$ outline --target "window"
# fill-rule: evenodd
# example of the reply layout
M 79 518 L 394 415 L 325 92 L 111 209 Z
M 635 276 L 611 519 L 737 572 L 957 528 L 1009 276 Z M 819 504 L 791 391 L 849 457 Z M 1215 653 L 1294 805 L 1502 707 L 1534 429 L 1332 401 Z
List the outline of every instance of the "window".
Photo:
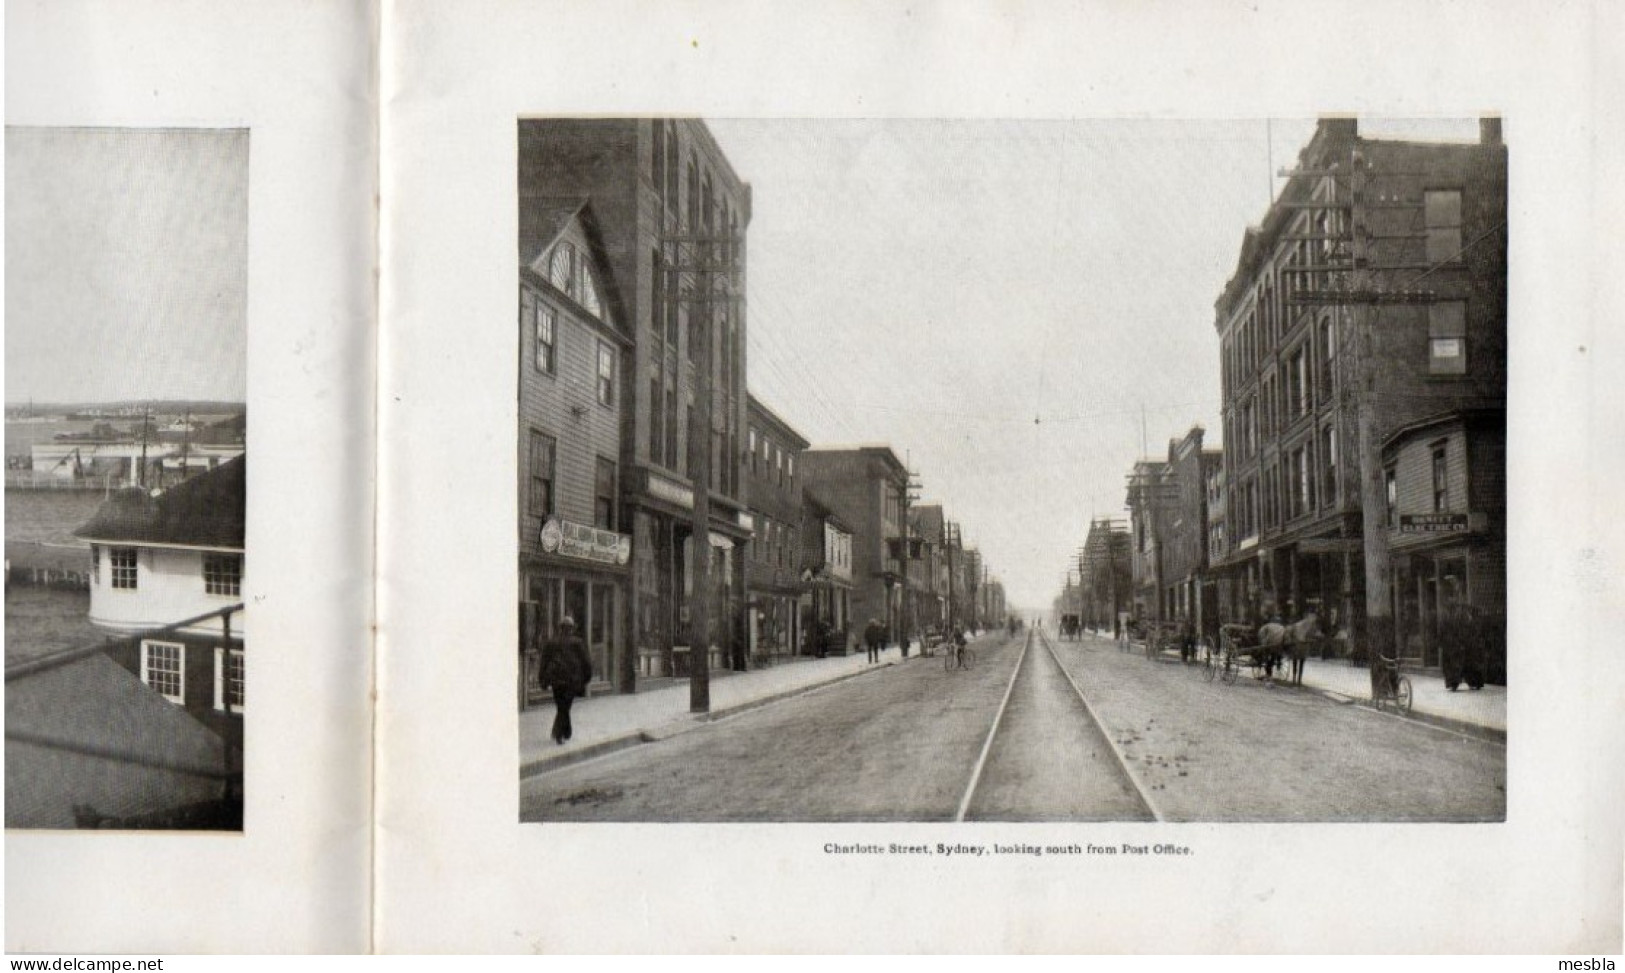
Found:
M 551 308 L 542 305 L 538 302 L 535 318 L 535 342 L 534 365 L 537 371 L 551 374 L 555 372 L 556 356 L 556 312 Z
M 185 685 L 185 648 L 184 644 L 147 640 L 141 640 L 141 668 L 140 677 L 142 682 L 173 703 L 183 704 Z
M 614 349 L 606 342 L 600 341 L 598 345 L 597 368 L 597 390 L 598 400 L 601 405 L 614 407 L 616 361 Z
M 92 566 L 91 575 L 91 580 L 92 584 L 100 584 L 100 545 L 91 545 Z
M 653 366 L 653 373 L 649 385 L 650 414 L 649 437 L 649 454 L 652 462 L 662 462 L 662 448 L 664 443 L 662 397 L 659 375 L 659 367 L 658 363 Z
M 616 462 L 599 456 L 596 466 L 595 487 L 595 526 L 607 530 L 616 530 Z
M 214 650 L 214 709 L 223 711 L 229 708 L 231 712 L 240 713 L 244 710 L 245 655 L 242 649 L 227 649 L 218 646 Z
M 109 563 L 111 574 L 111 581 L 113 589 L 126 589 L 133 590 L 137 588 L 137 549 L 129 547 L 114 547 L 109 549 Z
M 1443 443 L 1434 447 L 1432 451 L 1432 509 L 1436 512 L 1446 512 L 1450 510 L 1447 458 L 1446 448 Z
M 675 468 L 678 461 L 678 441 L 679 431 L 676 382 L 673 374 L 673 381 L 668 384 L 666 392 L 666 440 L 665 465 L 669 468 Z
M 1326 316 L 1320 320 L 1321 353 L 1319 373 L 1317 377 L 1317 398 L 1321 401 L 1328 400 L 1332 387 L 1332 367 L 1335 354 L 1335 344 L 1336 338 L 1332 317 Z
M 1459 262 L 1462 248 L 1461 217 L 1461 192 L 1457 190 L 1429 190 L 1424 193 L 1424 210 L 1426 230 L 1426 259 L 1430 264 Z
M 786 477 L 788 482 L 793 482 L 794 474 L 794 455 L 786 453 Z
M 566 241 L 558 244 L 554 247 L 549 263 L 548 280 L 555 288 L 572 298 L 578 297 L 575 265 L 576 252 L 573 244 Z
M 220 554 L 206 553 L 203 558 L 203 573 L 206 593 L 212 595 L 224 595 L 236 597 L 240 595 L 241 555 L 235 554 Z
M 1395 469 L 1389 466 L 1384 473 L 1385 495 L 1385 525 L 1389 527 L 1397 526 L 1398 521 L 1397 512 L 1397 482 Z
M 1321 500 L 1324 505 L 1332 506 L 1336 504 L 1337 458 L 1335 428 L 1329 426 L 1322 430 L 1321 446 L 1322 468 L 1323 474 L 1321 494 Z
M 545 517 L 553 513 L 553 499 L 556 440 L 536 430 L 530 430 L 530 472 L 531 482 L 529 502 L 530 515 Z
M 757 430 L 751 427 L 748 431 L 747 447 L 749 454 L 749 466 L 752 473 L 758 472 L 758 466 L 755 453 L 757 446 Z
M 1466 373 L 1465 302 L 1437 302 L 1429 305 L 1429 373 L 1436 375 L 1460 375 Z
M 602 309 L 591 268 L 587 260 L 579 259 L 576 268 L 576 286 L 573 295 L 582 307 L 595 317 L 602 318 Z
M 1289 360 L 1289 400 L 1294 415 L 1301 416 L 1310 412 L 1310 394 L 1307 356 L 1307 347 L 1301 344 Z

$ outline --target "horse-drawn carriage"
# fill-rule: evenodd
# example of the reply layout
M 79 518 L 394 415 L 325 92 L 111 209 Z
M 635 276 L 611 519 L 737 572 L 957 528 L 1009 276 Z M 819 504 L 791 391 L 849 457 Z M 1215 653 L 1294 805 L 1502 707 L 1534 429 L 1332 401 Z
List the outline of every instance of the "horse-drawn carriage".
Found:
M 1220 644 L 1216 651 L 1210 648 L 1205 660 L 1205 677 L 1210 681 L 1217 678 L 1226 683 L 1235 683 L 1243 666 L 1252 668 L 1256 676 L 1272 683 L 1277 666 L 1289 666 L 1288 677 L 1291 684 L 1301 684 L 1304 662 L 1311 645 L 1317 645 L 1324 637 L 1316 613 L 1312 611 L 1290 626 L 1274 620 L 1256 629 L 1246 624 L 1225 624 L 1220 626 Z

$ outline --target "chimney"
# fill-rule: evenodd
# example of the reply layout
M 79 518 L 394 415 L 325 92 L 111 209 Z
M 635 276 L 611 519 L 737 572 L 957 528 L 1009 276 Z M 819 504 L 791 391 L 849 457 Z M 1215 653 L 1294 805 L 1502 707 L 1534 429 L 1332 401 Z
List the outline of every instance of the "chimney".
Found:
M 1501 117 L 1484 117 L 1479 120 L 1480 142 L 1485 145 L 1500 145 L 1502 140 Z

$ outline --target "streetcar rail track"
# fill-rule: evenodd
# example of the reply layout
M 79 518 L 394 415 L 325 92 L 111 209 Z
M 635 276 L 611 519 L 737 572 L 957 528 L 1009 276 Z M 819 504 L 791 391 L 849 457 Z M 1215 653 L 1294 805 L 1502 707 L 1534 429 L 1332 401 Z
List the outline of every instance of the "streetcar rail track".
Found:
M 1105 741 L 1122 775 L 1128 782 L 1135 796 L 1154 822 L 1163 822 L 1166 818 L 1132 768 L 1126 757 L 1070 673 L 1057 656 L 1047 636 L 1040 631 L 1030 628 L 998 709 L 991 724 L 954 819 L 956 823 L 964 822 L 974 799 L 1016 684 L 1035 638 L 1050 656 L 1083 707 L 1095 731 Z
M 1156 822 L 1162 822 L 1167 819 L 1133 769 L 1113 735 L 1107 728 L 1066 666 L 1062 664 L 1047 636 L 1040 632 L 1039 638 L 1082 704 L 1097 730 L 1108 746 L 1124 776 L 1129 782 L 1140 800 Z
M 992 746 L 1015 686 L 1016 680 L 1026 659 L 1026 654 L 1032 643 L 1033 630 L 1029 629 L 1021 654 L 1014 666 L 1010 680 L 973 769 L 972 775 L 954 818 L 956 824 L 964 821 L 986 765 Z

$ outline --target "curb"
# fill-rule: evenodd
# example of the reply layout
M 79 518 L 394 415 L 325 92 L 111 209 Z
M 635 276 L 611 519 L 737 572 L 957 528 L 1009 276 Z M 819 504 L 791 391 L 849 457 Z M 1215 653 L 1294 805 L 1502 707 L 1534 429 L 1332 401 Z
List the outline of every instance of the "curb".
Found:
M 805 685 L 702 714 L 687 714 L 650 728 L 641 728 L 576 748 L 560 750 L 557 754 L 536 758 L 521 764 L 519 774 L 521 781 L 592 759 L 646 743 L 657 742 L 690 732 L 708 724 L 805 693 L 900 664 L 904 660 L 888 660 L 874 666 L 843 673 L 830 679 Z

